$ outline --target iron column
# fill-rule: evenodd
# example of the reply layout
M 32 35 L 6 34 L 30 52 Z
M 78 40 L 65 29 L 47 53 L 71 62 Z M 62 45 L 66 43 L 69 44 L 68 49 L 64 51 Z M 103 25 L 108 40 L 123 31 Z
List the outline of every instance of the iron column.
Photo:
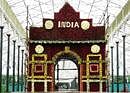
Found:
M 125 37 L 127 36 L 123 35 L 122 38 L 123 36 L 123 80 L 124 92 L 126 92 L 126 79 L 125 66 L 126 65 L 125 58 Z
M 59 64 L 57 62 L 57 80 L 59 81 Z M 58 82 L 58 83 L 59 83 L 60 82 Z
M 0 26 L 1 31 L 0 34 L 0 93 L 2 90 L 2 54 L 3 42 L 3 30 L 4 26 Z
M 114 80 L 113 75 L 113 46 L 111 46 L 111 73 L 112 71 L 111 75 L 112 79 L 112 83 L 110 84 L 112 84 L 112 88 L 111 92 L 114 92 L 114 87 L 113 82 L 114 82 L 113 78 Z
M 22 58 L 21 62 L 22 60 L 21 64 L 22 62 L 21 67 L 21 91 L 23 91 L 23 60 L 24 54 L 24 50 L 22 50 Z
M 59 88 L 59 64 L 57 62 L 57 82 L 58 80 L 57 86 L 57 90 L 56 88 L 57 92 Z
M 9 69 L 10 57 L 10 34 L 7 34 L 8 38 L 8 44 L 7 57 L 7 73 L 6 86 L 6 92 L 9 92 Z
M 13 79 L 12 90 L 14 93 L 15 89 L 15 46 L 16 40 L 13 40 L 13 46 L 14 44 L 13 49 Z
M 17 91 L 19 91 L 19 67 L 20 55 L 20 46 L 18 44 L 18 61 L 17 68 L 18 72 L 17 77 Z
M 119 55 L 118 51 L 119 53 L 118 45 L 119 47 L 119 42 L 116 42 L 117 52 L 117 92 L 119 92 L 119 79 L 118 81 L 119 77 Z

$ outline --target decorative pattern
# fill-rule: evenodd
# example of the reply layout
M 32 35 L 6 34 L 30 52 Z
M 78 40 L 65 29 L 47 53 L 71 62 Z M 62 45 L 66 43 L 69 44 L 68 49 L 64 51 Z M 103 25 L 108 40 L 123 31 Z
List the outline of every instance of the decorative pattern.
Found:
M 94 43 L 92 44 L 97 43 L 105 43 L 107 41 L 105 40 L 87 40 L 83 41 L 75 40 L 77 41 L 73 40 L 74 41 L 70 40 L 72 41 L 68 40 L 31 40 L 28 42 L 33 43 L 42 43 L 55 44 L 57 43 L 60 44 L 70 43 L 75 44 L 75 43 L 78 44 L 90 43 Z
M 28 63 L 28 67 L 31 63 L 31 68 L 29 68 L 28 69 L 29 72 L 29 69 L 31 69 L 31 76 L 27 76 L 28 78 L 29 80 L 29 78 L 33 80 L 37 78 L 42 79 L 52 78 L 49 76 L 47 76 L 47 54 L 33 54 L 32 56 L 32 60 Z M 35 75 L 35 73 L 40 73 L 41 72 L 45 74 L 43 75 L 39 75 L 41 76 L 37 75 L 39 76 Z M 39 57 L 40 57 L 40 58 L 39 59 Z M 42 60 L 41 61 L 41 59 L 42 59 Z M 51 63 L 52 63 L 52 62 L 51 61 Z
M 100 49 L 100 46 L 98 45 L 92 45 L 91 48 L 91 52 L 94 53 L 99 53 Z
M 35 52 L 39 54 L 42 53 L 43 53 L 44 49 L 45 48 L 41 45 L 36 45 L 35 50 Z
M 78 59 L 78 64 L 81 64 L 81 60 L 80 56 L 76 53 L 70 50 L 70 47 L 66 46 L 65 45 L 65 50 L 63 51 L 58 52 L 57 54 L 52 57 L 52 61 L 55 62 L 56 62 L 56 60 L 59 56 L 67 53 L 75 57 L 76 57 L 77 61 Z
M 87 21 L 82 21 L 81 23 L 81 27 L 84 31 L 85 30 L 89 29 L 90 25 L 91 24 Z
M 46 62 L 47 60 L 47 54 L 33 54 L 32 57 L 32 61 L 35 62 L 40 62 L 38 61 L 42 62 Z
M 100 61 L 102 60 L 102 58 L 101 54 L 88 54 L 87 57 L 87 62 L 91 61 L 92 63 L 92 61 L 94 62 L 97 61 L 95 62 Z
M 91 64 L 89 65 L 90 71 L 91 72 L 99 72 L 99 65 L 97 64 Z
M 51 20 L 47 20 L 45 23 L 45 29 L 52 29 L 54 26 L 53 21 Z
M 40 72 L 44 72 L 44 68 L 43 70 L 44 66 L 41 64 L 35 64 L 34 68 L 34 72 L 39 73 Z

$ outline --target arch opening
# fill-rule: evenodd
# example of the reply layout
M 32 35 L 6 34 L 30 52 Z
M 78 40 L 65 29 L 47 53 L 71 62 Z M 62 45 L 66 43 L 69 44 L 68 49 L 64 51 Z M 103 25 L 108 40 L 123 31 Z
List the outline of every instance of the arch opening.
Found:
M 79 75 L 79 70 L 78 59 L 74 56 L 69 54 L 65 54 L 63 55 L 59 55 L 56 60 L 55 63 L 55 84 L 56 88 L 55 86 L 56 91 L 75 91 L 79 90 L 79 77 L 78 79 Z

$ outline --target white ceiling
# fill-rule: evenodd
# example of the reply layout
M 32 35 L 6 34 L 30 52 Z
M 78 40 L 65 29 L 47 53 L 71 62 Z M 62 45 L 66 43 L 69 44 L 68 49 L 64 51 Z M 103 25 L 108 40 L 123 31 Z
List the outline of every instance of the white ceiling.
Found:
M 105 21 L 109 15 L 109 23 L 110 23 L 114 20 L 117 15 L 121 10 L 122 8 L 128 0 L 75 0 L 77 1 L 73 0 L 7 0 L 12 9 L 16 15 L 20 22 L 23 26 L 25 28 L 27 24 L 27 7 L 28 5 L 29 14 L 28 12 L 29 18 L 28 17 L 30 26 L 31 25 L 38 26 L 42 26 L 42 19 L 45 18 L 53 18 L 54 14 L 54 12 L 58 12 L 59 10 L 64 4 L 66 2 L 70 3 L 76 11 L 80 12 L 81 19 L 82 18 L 92 18 L 96 24 L 99 23 L 99 24 L 103 24 L 104 20 L 104 16 L 105 17 Z

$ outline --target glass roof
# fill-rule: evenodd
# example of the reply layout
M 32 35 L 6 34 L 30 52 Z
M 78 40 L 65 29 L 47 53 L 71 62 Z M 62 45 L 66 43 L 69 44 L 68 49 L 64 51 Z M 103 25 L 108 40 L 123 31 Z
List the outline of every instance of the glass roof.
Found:
M 105 19 L 106 23 L 109 16 L 109 23 L 110 23 L 114 20 L 117 15 L 121 10 L 122 8 L 128 0 L 75 0 L 77 1 L 73 0 L 7 0 L 12 9 L 16 15 L 20 22 L 23 26 L 25 28 L 27 24 L 27 6 L 28 8 L 28 14 L 29 24 L 31 25 L 38 26 L 42 26 L 42 19 L 45 18 L 53 18 L 54 14 L 54 12 L 58 12 L 60 8 L 64 5 L 65 2 L 67 2 L 78 12 L 80 12 L 80 17 L 83 18 L 91 18 L 93 19 L 93 23 L 99 24 L 103 24 Z

